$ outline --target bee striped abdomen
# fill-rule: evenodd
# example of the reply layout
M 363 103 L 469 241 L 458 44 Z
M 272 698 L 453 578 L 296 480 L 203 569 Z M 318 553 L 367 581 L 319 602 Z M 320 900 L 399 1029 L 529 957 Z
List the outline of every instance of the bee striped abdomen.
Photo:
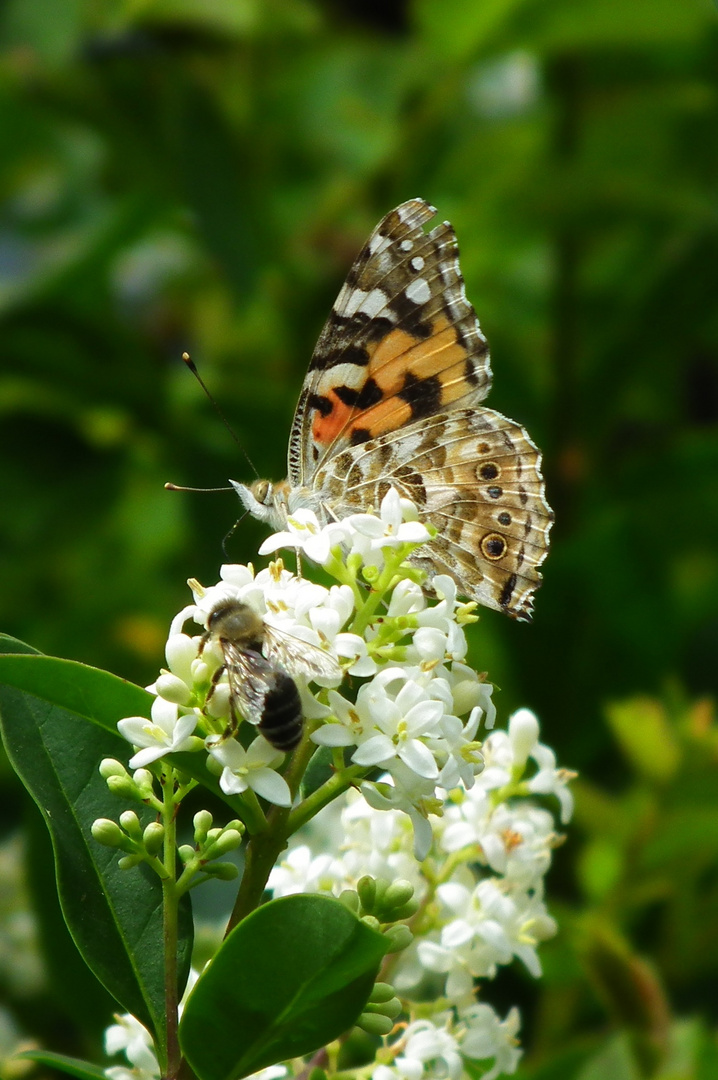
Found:
M 293 679 L 281 670 L 274 670 L 274 685 L 265 695 L 261 721 L 258 726 L 259 732 L 277 749 L 284 752 L 292 751 L 301 740 L 303 724 L 301 701 L 297 687 Z

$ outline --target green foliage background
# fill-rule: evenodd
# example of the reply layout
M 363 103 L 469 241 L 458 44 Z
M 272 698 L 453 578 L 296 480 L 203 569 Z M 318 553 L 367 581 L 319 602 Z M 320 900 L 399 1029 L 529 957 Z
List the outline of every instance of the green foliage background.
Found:
M 164 481 L 210 486 L 248 477 L 248 467 L 179 359 L 189 350 L 262 476 L 283 477 L 289 422 L 310 351 L 351 260 L 380 216 L 408 196 L 429 198 L 457 229 L 467 289 L 492 344 L 495 384 L 488 404 L 523 422 L 544 452 L 549 497 L 558 517 L 531 627 L 485 611 L 472 641 L 473 659 L 500 686 L 499 709 L 533 706 L 562 763 L 581 769 L 578 816 L 552 880 L 562 932 L 538 989 L 516 972 L 498 980 L 496 1002 L 523 1001 L 528 1049 L 525 1075 L 579 1078 L 718 1075 L 714 1035 L 718 965 L 718 740 L 711 703 L 718 672 L 718 14 L 710 0 L 388 0 L 386 4 L 299 0 L 7 0 L 0 16 L 0 593 L 3 629 L 48 652 L 97 664 L 144 684 L 155 675 L 169 617 L 186 602 L 186 577 L 213 582 L 238 505 L 232 495 L 166 494 Z M 45 990 L 22 990 L 0 969 L 0 990 L 23 1030 L 73 1053 L 105 1018 L 68 1005 L 56 973 L 73 967 L 66 957 Z M 22 794 L 6 768 L 2 793 L 6 844 L 21 818 Z M 251 559 L 262 530 L 246 521 L 227 543 L 232 561 Z M 41 896 L 42 856 L 29 878 Z M 15 902 L 6 889 L 4 927 Z

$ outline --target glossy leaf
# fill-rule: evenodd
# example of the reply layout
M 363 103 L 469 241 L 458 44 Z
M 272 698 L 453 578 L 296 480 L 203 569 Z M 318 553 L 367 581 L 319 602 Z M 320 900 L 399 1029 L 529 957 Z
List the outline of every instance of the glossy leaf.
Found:
M 50 1068 L 74 1077 L 78 1080 L 106 1080 L 104 1070 L 80 1059 L 57 1053 L 35 1050 L 22 1052 L 16 1055 L 17 1059 L 31 1060 L 46 1065 Z
M 353 1025 L 365 1005 L 385 951 L 385 938 L 361 922 L 337 900 L 320 896 L 295 895 L 272 901 L 254 912 L 235 928 L 195 987 L 187 1003 L 180 1028 L 181 1045 L 191 1065 L 201 1080 L 234 1080 L 277 1062 L 310 1053 L 334 1039 Z
M 0 716 L 5 747 L 15 770 L 38 805 L 51 834 L 55 856 L 58 890 L 65 920 L 77 946 L 90 969 L 122 1006 L 155 1032 L 160 1049 L 164 1046 L 164 987 L 162 893 L 159 879 L 145 867 L 125 872 L 118 868 L 118 851 L 100 845 L 91 837 L 90 828 L 97 817 L 117 817 L 124 805 L 111 796 L 97 769 L 102 758 L 126 756 L 126 742 L 106 728 L 115 723 L 134 704 L 147 696 L 140 689 L 101 671 L 41 656 L 4 655 L 0 657 Z M 181 906 L 180 987 L 187 981 L 192 938 L 191 913 L 188 901 Z M 77 711 L 56 705 L 53 696 L 75 701 Z M 138 812 L 143 824 L 153 818 L 150 810 Z

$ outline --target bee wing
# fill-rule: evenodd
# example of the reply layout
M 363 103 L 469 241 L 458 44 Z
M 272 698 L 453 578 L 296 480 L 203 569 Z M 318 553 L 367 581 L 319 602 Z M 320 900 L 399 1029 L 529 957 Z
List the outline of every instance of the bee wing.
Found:
M 246 719 L 252 723 L 259 724 L 264 714 L 266 697 L 276 687 L 277 675 L 270 662 L 254 650 L 245 650 L 228 641 L 222 641 L 222 647 L 233 707 Z
M 268 660 L 277 664 L 291 675 L 303 675 L 310 679 L 320 678 L 337 679 L 341 677 L 341 669 L 335 658 L 320 648 L 280 629 L 265 623 L 263 650 Z

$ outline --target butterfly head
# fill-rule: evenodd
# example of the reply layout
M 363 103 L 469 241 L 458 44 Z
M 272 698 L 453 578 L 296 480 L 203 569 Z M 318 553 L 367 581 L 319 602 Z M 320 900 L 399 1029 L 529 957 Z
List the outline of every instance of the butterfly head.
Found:
M 231 480 L 230 483 L 236 492 L 247 512 L 257 519 L 268 524 L 274 528 L 282 528 L 286 523 L 288 512 L 287 498 L 288 494 L 288 486 L 286 481 L 275 484 L 269 481 L 259 479 L 248 485 Z

